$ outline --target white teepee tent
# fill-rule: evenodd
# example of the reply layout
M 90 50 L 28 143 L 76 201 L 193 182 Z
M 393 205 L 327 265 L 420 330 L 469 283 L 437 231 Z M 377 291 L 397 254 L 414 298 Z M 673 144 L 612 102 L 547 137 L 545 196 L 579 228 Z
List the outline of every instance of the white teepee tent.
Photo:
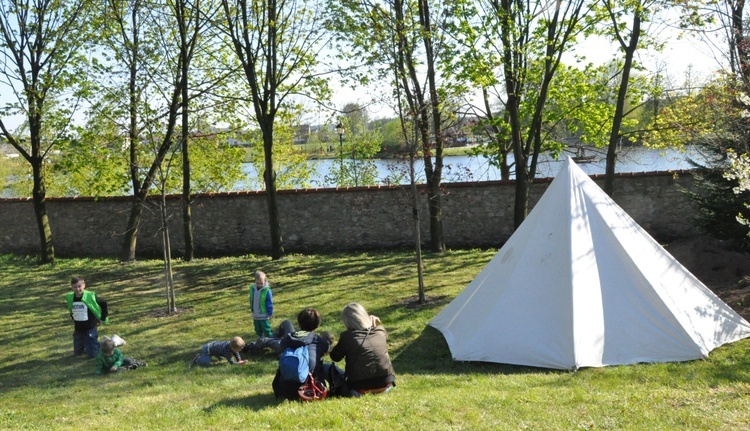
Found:
M 708 289 L 654 240 L 569 158 L 527 218 L 476 278 L 428 324 L 443 332 L 454 360 L 496 362 L 559 369 L 571 369 L 643 362 L 685 361 L 705 357 L 716 347 L 750 336 L 750 324 Z

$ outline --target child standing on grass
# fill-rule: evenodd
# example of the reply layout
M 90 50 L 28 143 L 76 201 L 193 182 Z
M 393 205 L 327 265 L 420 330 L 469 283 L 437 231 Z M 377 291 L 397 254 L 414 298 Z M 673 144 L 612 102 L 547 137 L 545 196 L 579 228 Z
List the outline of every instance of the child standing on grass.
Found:
M 111 339 L 106 339 L 101 342 L 101 347 L 97 355 L 95 373 L 98 375 L 126 370 L 134 370 L 140 367 L 145 367 L 147 364 L 129 357 L 124 357 L 123 353 L 117 348 Z
M 71 278 L 70 284 L 73 291 L 66 295 L 67 305 L 71 318 L 74 322 L 73 343 L 74 354 L 76 356 L 85 354 L 92 358 L 96 357 L 100 347 L 98 339 L 98 326 L 103 322 L 105 325 L 108 321 L 108 311 L 107 302 L 101 298 L 97 298 L 94 292 L 85 290 L 86 287 L 85 280 L 81 277 L 76 276 Z
M 242 360 L 239 352 L 245 347 L 245 342 L 241 337 L 235 336 L 229 341 L 212 341 L 205 344 L 202 348 L 202 352 L 196 355 L 192 362 L 193 364 L 203 366 L 209 366 L 211 362 L 212 357 L 225 358 L 231 365 L 243 365 L 247 363 L 247 360 Z
M 274 311 L 272 293 L 265 273 L 261 271 L 256 271 L 254 275 L 256 282 L 250 285 L 249 300 L 254 322 L 254 328 L 255 332 L 258 337 L 272 337 L 270 320 Z

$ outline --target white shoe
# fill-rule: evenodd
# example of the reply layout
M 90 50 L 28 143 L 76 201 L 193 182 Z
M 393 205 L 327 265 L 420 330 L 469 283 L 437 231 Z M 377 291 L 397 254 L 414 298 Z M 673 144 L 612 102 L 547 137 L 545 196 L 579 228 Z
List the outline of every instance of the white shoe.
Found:
M 122 346 L 126 344 L 126 341 L 117 335 L 113 335 L 111 339 L 113 342 L 115 347 L 117 347 Z

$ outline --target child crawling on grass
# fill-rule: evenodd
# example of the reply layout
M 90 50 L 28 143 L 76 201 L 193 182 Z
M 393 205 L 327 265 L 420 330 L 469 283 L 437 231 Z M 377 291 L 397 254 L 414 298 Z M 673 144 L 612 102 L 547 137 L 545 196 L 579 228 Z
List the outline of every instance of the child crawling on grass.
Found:
M 197 354 L 191 364 L 203 366 L 209 366 L 211 362 L 212 357 L 225 358 L 231 365 L 243 365 L 247 363 L 247 360 L 242 360 L 239 352 L 245 347 L 245 342 L 240 336 L 235 336 L 229 341 L 212 341 L 203 345 L 201 353 Z
M 96 358 L 96 364 L 95 373 L 99 375 L 126 370 L 133 370 L 148 365 L 144 362 L 128 357 L 124 356 L 120 349 L 116 348 L 113 340 L 106 339 L 101 342 L 101 346 Z

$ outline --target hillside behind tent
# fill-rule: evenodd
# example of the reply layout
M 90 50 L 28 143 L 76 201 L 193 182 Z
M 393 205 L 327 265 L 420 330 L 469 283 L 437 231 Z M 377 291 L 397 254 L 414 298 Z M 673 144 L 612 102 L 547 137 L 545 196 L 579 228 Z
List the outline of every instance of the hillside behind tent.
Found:
M 750 336 L 750 324 L 714 294 L 665 250 L 568 158 L 555 178 L 527 218 L 495 256 L 468 286 L 429 323 L 443 333 L 454 360 L 496 362 L 559 369 L 572 369 L 644 362 L 684 361 L 705 357 L 717 346 Z

